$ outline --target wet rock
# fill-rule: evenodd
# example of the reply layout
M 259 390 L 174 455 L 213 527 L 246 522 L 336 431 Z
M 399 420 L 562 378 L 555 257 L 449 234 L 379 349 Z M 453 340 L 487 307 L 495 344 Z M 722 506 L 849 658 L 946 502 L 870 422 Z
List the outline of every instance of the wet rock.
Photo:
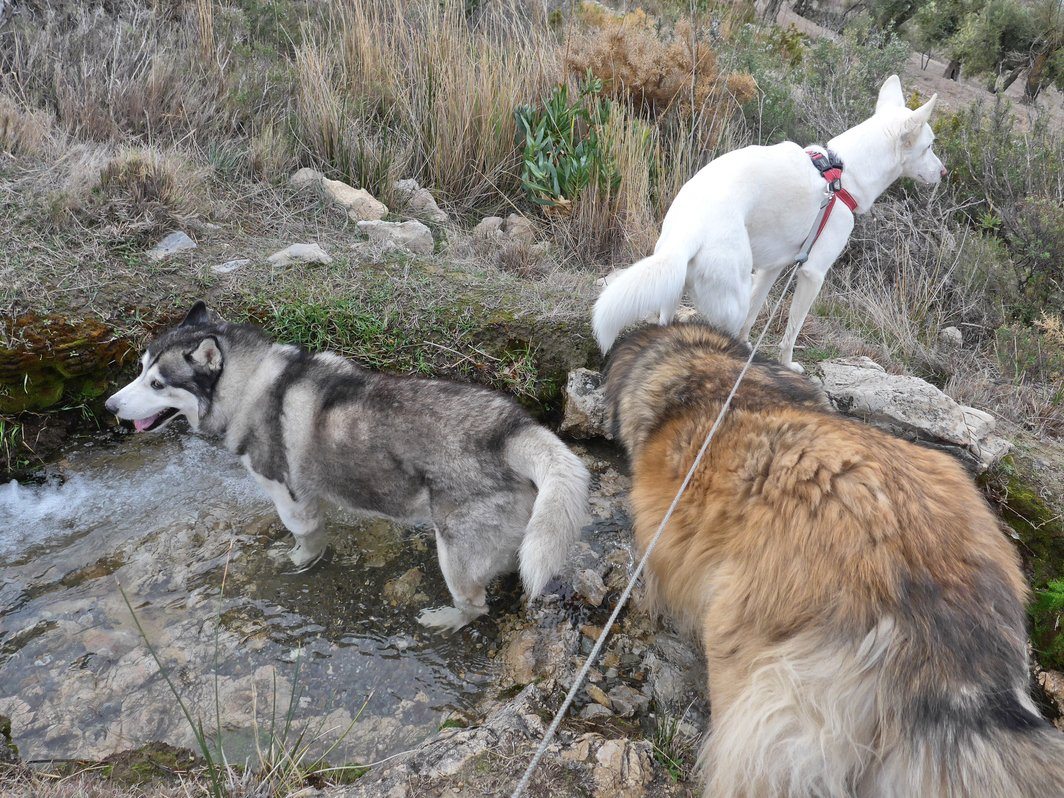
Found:
M 954 326 L 949 326 L 940 330 L 938 336 L 938 341 L 943 348 L 952 349 L 960 348 L 964 342 L 963 335 L 960 329 Z
M 421 255 L 431 255 L 434 249 L 434 240 L 431 232 L 427 226 L 417 220 L 409 220 L 401 223 L 378 221 L 359 221 L 358 226 L 359 230 L 367 235 L 371 242 L 382 245 L 386 248 L 397 248 Z
M 228 274 L 234 272 L 250 263 L 250 259 L 234 259 L 211 267 L 212 271 L 218 274 Z
M 0 765 L 9 765 L 16 764 L 20 761 L 19 752 L 17 747 L 12 740 L 11 727 L 11 720 L 6 716 L 0 714 Z
M 585 368 L 579 368 L 569 373 L 563 396 L 563 416 L 560 427 L 561 433 L 580 438 L 602 437 L 612 439 L 607 420 L 607 406 L 601 373 Z
M 448 221 L 449 217 L 438 205 L 431 193 L 412 179 L 398 180 L 392 186 L 402 202 L 402 208 L 407 212 L 434 222 L 441 223 Z
M 297 262 L 327 264 L 332 263 L 332 258 L 316 243 L 297 243 L 289 246 L 273 254 L 267 258 L 267 262 L 274 266 L 281 267 L 287 266 Z
M 308 188 L 320 188 L 324 179 L 324 175 L 320 171 L 310 168 L 304 167 L 293 173 L 289 179 L 289 183 L 291 187 L 297 190 L 302 190 Z
M 607 592 L 606 587 L 600 575 L 591 569 L 580 569 L 574 574 L 573 585 L 577 593 L 593 606 L 600 606 Z
M 653 779 L 652 750 L 651 742 L 646 741 L 632 741 L 624 738 L 604 741 L 595 754 L 596 766 L 593 773 L 595 787 L 594 798 L 642 798 L 646 787 Z
M 824 361 L 819 365 L 822 386 L 836 409 L 915 440 L 938 445 L 959 455 L 981 471 L 999 460 L 1012 448 L 1007 442 L 992 434 L 996 422 L 990 415 L 976 409 L 960 405 L 933 385 L 914 376 L 889 374 L 867 356 Z
M 180 252 L 194 249 L 198 246 L 189 236 L 182 231 L 172 231 L 147 251 L 146 255 L 150 260 L 160 261 Z
M 388 214 L 388 207 L 382 203 L 366 190 L 353 187 L 341 181 L 336 181 L 323 178 L 321 182 L 323 192 L 327 198 L 337 205 L 345 209 L 350 219 L 355 222 L 379 220 Z
M 616 714 L 622 717 L 631 717 L 637 713 L 645 710 L 649 704 L 649 698 L 639 691 L 627 685 L 619 685 L 609 690 L 608 695 L 611 707 Z
M 411 568 L 401 576 L 386 583 L 383 588 L 384 598 L 394 604 L 404 605 L 414 603 L 423 603 L 429 599 L 424 593 L 419 592 L 419 587 L 424 577 L 419 568 Z

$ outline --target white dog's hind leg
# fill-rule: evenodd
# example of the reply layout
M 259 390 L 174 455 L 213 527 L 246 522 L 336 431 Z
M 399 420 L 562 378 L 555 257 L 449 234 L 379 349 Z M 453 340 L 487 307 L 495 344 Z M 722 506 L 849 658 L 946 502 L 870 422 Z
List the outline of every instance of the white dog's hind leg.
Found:
M 727 246 L 701 249 L 694 258 L 689 287 L 692 300 L 699 313 L 713 325 L 730 335 L 739 334 L 750 307 L 752 256 L 748 241 L 726 241 Z
M 740 340 L 749 343 L 751 331 L 772 286 L 782 270 L 766 270 L 755 270 L 752 276 L 752 288 L 748 314 L 745 322 L 740 333 Z

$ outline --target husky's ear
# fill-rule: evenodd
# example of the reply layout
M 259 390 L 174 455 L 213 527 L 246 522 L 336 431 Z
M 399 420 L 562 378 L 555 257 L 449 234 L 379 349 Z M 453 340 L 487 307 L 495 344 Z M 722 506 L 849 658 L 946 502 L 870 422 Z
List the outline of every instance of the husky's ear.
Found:
M 905 101 L 899 77 L 895 74 L 886 79 L 879 92 L 875 109 L 875 113 L 879 113 L 892 108 L 900 108 L 905 106 Z
M 222 360 L 222 354 L 215 337 L 207 337 L 202 340 L 195 349 L 190 352 L 186 353 L 186 359 L 194 366 L 209 371 L 217 371 L 221 368 Z
M 917 135 L 924 125 L 928 123 L 937 100 L 937 92 L 923 105 L 911 113 L 907 120 L 903 123 L 902 134 L 907 143 Z
M 187 313 L 184 319 L 179 326 L 198 326 L 210 324 L 213 320 L 212 315 L 203 300 L 198 300 Z

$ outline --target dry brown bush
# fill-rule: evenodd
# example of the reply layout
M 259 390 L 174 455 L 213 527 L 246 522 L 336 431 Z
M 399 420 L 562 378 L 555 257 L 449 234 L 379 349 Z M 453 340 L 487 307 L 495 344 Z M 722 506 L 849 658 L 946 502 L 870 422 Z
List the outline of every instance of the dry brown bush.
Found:
M 46 112 L 37 109 L 23 110 L 13 98 L 0 93 L 0 152 L 6 152 L 18 156 L 40 156 L 45 150 L 52 134 L 54 119 Z
M 670 32 L 658 33 L 654 19 L 640 9 L 621 16 L 599 13 L 595 18 L 595 24 L 574 33 L 568 45 L 565 62 L 568 70 L 579 76 L 589 71 L 603 80 L 608 94 L 614 99 L 630 106 L 638 112 L 658 116 L 674 108 L 688 114 L 725 103 L 733 109 L 755 97 L 756 84 L 750 75 L 737 74 L 721 79 L 716 55 L 706 42 L 706 36 L 689 20 L 681 19 Z

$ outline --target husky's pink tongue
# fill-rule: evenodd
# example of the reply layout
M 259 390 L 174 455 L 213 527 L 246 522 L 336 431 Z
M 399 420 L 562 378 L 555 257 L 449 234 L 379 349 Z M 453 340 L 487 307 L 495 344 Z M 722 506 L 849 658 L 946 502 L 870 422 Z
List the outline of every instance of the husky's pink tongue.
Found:
M 161 412 L 146 418 L 134 420 L 134 426 L 136 431 L 141 432 L 148 428 L 161 414 Z

